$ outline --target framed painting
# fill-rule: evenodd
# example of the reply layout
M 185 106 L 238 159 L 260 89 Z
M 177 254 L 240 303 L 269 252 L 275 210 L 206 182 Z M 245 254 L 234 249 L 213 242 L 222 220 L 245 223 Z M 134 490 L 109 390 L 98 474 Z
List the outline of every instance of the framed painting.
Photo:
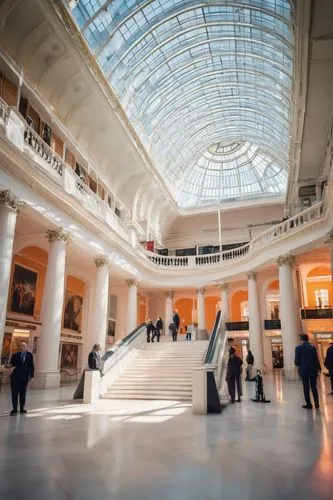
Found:
M 61 356 L 61 361 L 60 365 L 61 369 L 72 369 L 77 368 L 78 360 L 78 345 L 76 344 L 63 343 L 62 345 Z
M 34 315 L 36 290 L 37 286 L 38 273 L 32 270 L 17 264 L 15 264 L 12 281 L 12 289 L 10 307 L 10 311 L 21 314 L 32 316 Z
M 81 333 L 82 319 L 82 312 L 83 298 L 67 290 L 65 298 L 65 307 L 64 311 L 63 328 L 67 329 Z

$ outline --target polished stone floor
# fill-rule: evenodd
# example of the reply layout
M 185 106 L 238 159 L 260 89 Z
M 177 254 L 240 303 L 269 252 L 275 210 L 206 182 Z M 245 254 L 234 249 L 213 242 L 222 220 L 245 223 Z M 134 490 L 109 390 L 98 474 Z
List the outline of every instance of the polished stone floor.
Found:
M 266 392 L 272 399 L 271 404 L 261 405 L 250 402 L 254 386 L 248 382 L 244 403 L 228 406 L 221 416 L 194 416 L 187 404 L 172 402 L 151 402 L 101 401 L 94 405 L 77 404 L 70 400 L 72 388 L 45 391 L 30 391 L 28 401 L 28 416 L 8 417 L 9 395 L 6 391 L 0 394 L 0 498 L 14 500 L 105 500 L 274 500 L 333 500 L 333 396 L 326 396 L 329 381 L 323 377 L 321 381 L 321 411 L 306 411 L 300 407 L 303 403 L 300 383 L 270 378 L 266 381 Z

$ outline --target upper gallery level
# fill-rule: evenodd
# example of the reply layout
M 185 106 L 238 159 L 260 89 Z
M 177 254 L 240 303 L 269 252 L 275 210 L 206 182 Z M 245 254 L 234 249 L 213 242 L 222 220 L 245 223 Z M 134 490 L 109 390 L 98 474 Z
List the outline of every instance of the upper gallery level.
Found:
M 0 104 L 0 187 L 10 188 L 35 210 L 48 216 L 53 223 L 67 220 L 64 215 L 71 216 L 70 230 L 79 237 L 75 227 L 79 224 L 99 238 L 101 251 L 112 255 L 143 280 L 153 284 L 163 279 L 168 286 L 202 283 L 204 279 L 212 281 L 241 273 L 271 262 L 283 253 L 308 249 L 311 244 L 322 244 L 331 227 L 332 186 L 331 181 L 332 149 L 332 126 L 324 134 L 320 171 L 325 174 L 299 185 L 293 160 L 288 183 L 293 185 L 294 196 L 285 208 L 288 217 L 282 222 L 284 207 L 280 196 L 262 197 L 260 202 L 242 196 L 241 187 L 253 185 L 241 171 L 245 166 L 252 171 L 261 190 L 268 186 L 259 176 L 270 170 L 273 189 L 287 180 L 287 167 L 278 148 L 279 134 L 270 142 L 265 154 L 261 150 L 263 142 L 257 145 L 248 140 L 229 137 L 222 140 L 217 136 L 197 158 L 191 169 L 191 176 L 197 167 L 207 171 L 198 183 L 203 191 L 182 196 L 184 206 L 196 205 L 185 218 L 167 185 L 176 184 L 174 175 L 183 181 L 191 177 L 189 171 L 179 173 L 183 167 L 172 160 L 173 167 L 164 177 L 149 155 L 150 151 L 141 132 L 142 125 L 132 117 L 121 94 L 110 85 L 92 53 L 98 47 L 87 47 L 83 39 L 99 15 L 113 16 L 114 2 L 106 2 L 105 9 L 87 13 L 84 24 L 76 18 L 79 27 L 72 22 L 79 10 L 89 2 L 70 2 L 73 9 L 70 13 L 61 1 L 34 2 L 34 16 L 26 16 L 31 1 L 1 5 Z M 290 158 L 294 158 L 293 136 L 298 134 L 304 123 L 299 118 L 300 81 L 296 78 L 300 59 L 307 61 L 307 50 L 298 38 L 310 40 L 308 1 L 296 9 L 292 2 L 281 0 L 268 13 L 256 6 L 245 7 L 237 20 L 232 2 L 225 12 L 227 21 L 214 20 L 214 11 L 204 3 L 196 10 L 190 5 L 170 4 L 170 11 L 162 10 L 157 17 L 148 21 L 150 33 L 155 33 L 158 24 L 162 31 L 161 47 L 153 45 L 150 52 L 162 58 L 170 53 L 171 61 L 177 58 L 172 49 L 172 37 L 177 40 L 179 34 L 173 33 L 173 20 L 184 20 L 180 30 L 200 38 L 200 16 L 207 13 L 208 45 L 215 46 L 215 36 L 236 45 L 244 38 L 247 24 L 258 34 L 248 41 L 251 47 L 268 50 L 268 38 L 275 28 L 281 30 L 277 41 L 270 39 L 272 46 L 280 46 L 287 70 L 293 69 L 293 85 L 284 107 L 293 128 L 284 127 L 292 133 Z M 250 107 L 262 97 L 260 117 L 270 105 L 263 95 L 255 96 L 252 104 L 244 108 L 243 98 L 252 101 L 253 82 L 250 75 L 275 80 L 279 75 L 267 73 L 268 54 L 244 54 L 246 80 L 237 89 L 240 108 L 233 101 L 230 106 L 244 113 L 244 124 L 250 123 Z M 172 238 L 167 230 L 172 220 L 174 231 L 177 249 L 205 245 L 213 248 L 209 255 L 164 255 L 146 250 L 139 242 L 154 241 L 156 249 L 170 248 Z M 215 214 L 205 203 L 212 198 L 209 189 L 204 197 L 205 180 L 222 160 L 217 183 L 225 189 L 214 203 Z M 138 6 L 113 27 L 112 36 L 102 30 L 106 43 L 114 43 L 113 35 L 121 31 L 127 21 L 142 13 L 142 4 Z M 179 60 L 180 67 L 167 74 L 171 82 L 179 74 L 196 42 L 184 36 L 184 51 Z M 207 100 L 207 114 L 214 117 L 217 88 L 228 90 L 228 84 L 222 81 L 208 84 L 213 93 Z M 198 71 L 198 103 L 203 101 L 203 83 L 197 56 L 193 60 L 193 70 Z M 230 164 L 236 173 L 239 191 L 227 190 Z M 137 47 L 139 30 L 134 32 L 127 53 L 122 45 L 118 56 L 124 57 Z M 214 69 L 217 53 L 206 54 L 206 44 L 202 42 L 203 59 Z M 194 234 L 191 216 L 198 217 L 199 210 L 204 219 Z M 233 74 L 233 66 L 241 63 L 230 51 L 228 73 Z M 163 131 L 163 121 L 154 123 L 154 130 Z M 40 200 L 46 200 L 52 209 L 47 211 Z M 247 242 L 237 248 L 226 249 L 238 242 Z M 193 232 L 184 238 L 186 224 Z M 157 156 L 158 146 L 153 140 L 151 146 Z M 139 52 L 143 62 L 148 60 L 147 54 Z M 218 232 L 218 220 L 222 213 L 222 226 Z M 261 89 L 267 98 L 270 88 Z M 191 119 L 185 133 L 191 133 Z M 239 219 L 237 228 L 230 220 Z M 219 19 L 222 13 L 220 6 L 216 14 Z M 122 64 L 112 61 L 119 70 Z M 263 68 L 255 66 L 260 59 Z M 243 94 L 243 86 L 251 92 Z M 167 102 L 160 116 L 167 110 Z M 296 30 L 291 29 L 291 18 Z

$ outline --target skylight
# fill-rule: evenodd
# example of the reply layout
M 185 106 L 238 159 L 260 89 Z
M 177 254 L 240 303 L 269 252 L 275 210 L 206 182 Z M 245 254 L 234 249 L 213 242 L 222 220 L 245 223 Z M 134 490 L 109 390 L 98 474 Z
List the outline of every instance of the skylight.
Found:
M 72 14 L 152 160 L 177 203 L 184 207 L 221 203 L 233 199 L 260 198 L 285 194 L 286 189 L 289 148 L 290 116 L 294 51 L 293 44 L 293 0 L 204 0 L 200 1 L 180 0 L 79 0 Z

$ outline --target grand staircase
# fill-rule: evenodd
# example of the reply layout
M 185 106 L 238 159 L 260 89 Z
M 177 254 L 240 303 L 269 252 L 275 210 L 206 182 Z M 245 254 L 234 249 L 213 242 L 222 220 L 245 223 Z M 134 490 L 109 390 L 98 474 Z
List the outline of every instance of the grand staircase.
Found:
M 187 342 L 183 341 L 173 342 L 167 340 L 148 344 L 144 347 L 125 370 L 123 374 L 113 383 L 108 392 L 103 395 L 103 399 L 169 400 L 184 401 L 188 401 L 192 400 L 192 378 L 193 370 L 202 365 L 204 355 L 208 345 L 208 341 L 197 341 Z

